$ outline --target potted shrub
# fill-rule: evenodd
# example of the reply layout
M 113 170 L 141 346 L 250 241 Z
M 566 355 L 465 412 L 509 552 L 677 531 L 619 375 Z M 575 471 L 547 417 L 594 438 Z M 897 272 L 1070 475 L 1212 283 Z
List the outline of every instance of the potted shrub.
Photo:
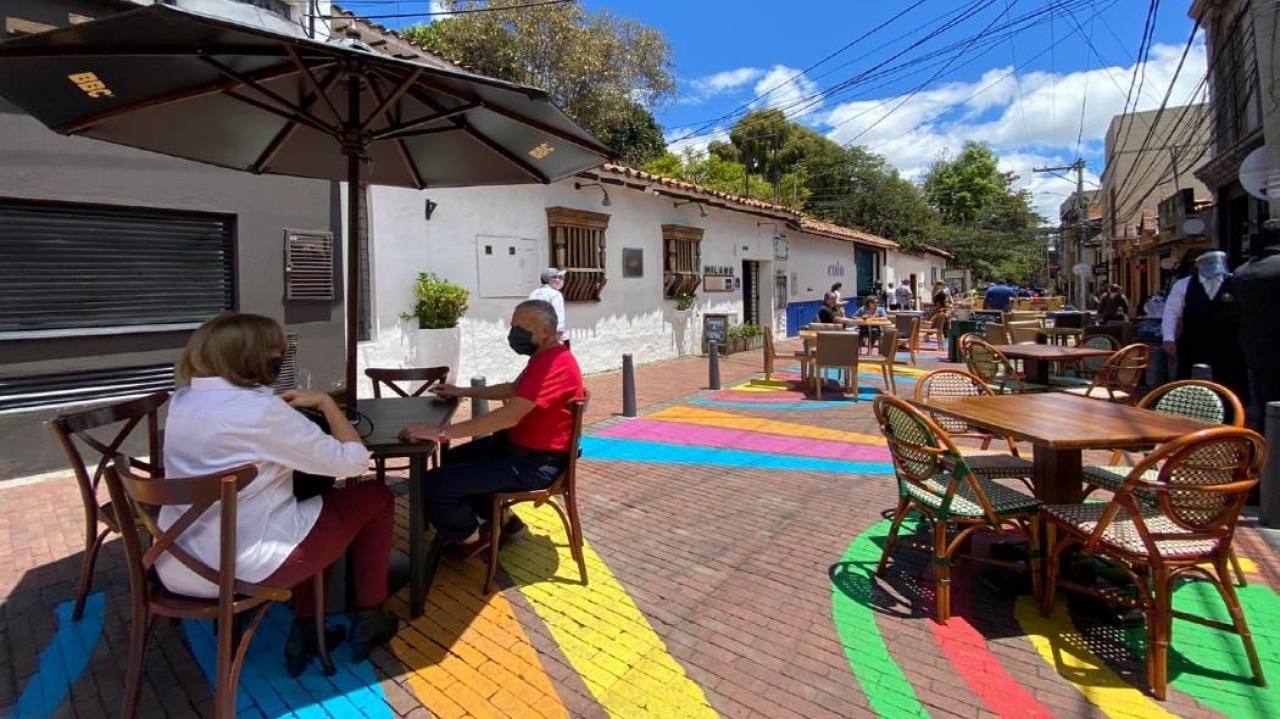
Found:
M 674 311 L 677 321 L 684 322 L 691 316 L 696 298 L 695 294 L 688 292 L 684 292 L 677 295 L 675 299 L 675 307 Z
M 450 381 L 456 382 L 460 359 L 460 330 L 458 323 L 468 308 L 469 292 L 463 287 L 431 273 L 420 273 L 413 287 L 414 304 L 412 312 L 402 314 L 401 319 L 407 322 L 416 322 L 417 328 L 413 335 L 411 366 L 418 367 L 448 366 L 450 370 Z

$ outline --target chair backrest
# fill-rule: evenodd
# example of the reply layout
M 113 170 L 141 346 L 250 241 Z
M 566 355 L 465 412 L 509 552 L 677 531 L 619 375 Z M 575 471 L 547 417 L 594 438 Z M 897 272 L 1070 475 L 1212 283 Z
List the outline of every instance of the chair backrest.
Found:
M 984 324 L 985 340 L 991 344 L 1004 345 L 1013 343 L 1010 335 L 1008 326 L 1003 323 L 989 323 Z
M 900 335 L 899 330 L 894 327 L 887 327 L 882 330 L 880 342 L 880 352 L 882 357 L 887 361 L 892 362 L 896 357 Z M 918 318 L 912 318 L 912 325 L 918 328 Z M 902 341 L 908 341 L 904 337 Z
M 1054 327 L 1061 328 L 1074 328 L 1078 329 L 1086 326 L 1088 317 L 1087 313 L 1077 312 L 1056 312 L 1054 318 Z
M 838 330 L 843 330 L 845 325 L 833 323 L 827 323 L 813 322 L 806 326 L 806 329 L 819 331 Z
M 154 477 L 163 474 L 162 441 L 159 420 L 159 411 L 169 398 L 169 393 L 162 391 L 129 401 L 83 411 L 59 415 L 50 421 L 49 425 L 67 457 L 75 476 L 86 510 L 96 514 L 98 505 L 97 492 L 106 469 L 138 426 L 145 420 L 148 434 L 148 461 L 131 459 L 135 468 L 145 470 Z M 113 425 L 112 431 L 99 434 L 97 430 Z
M 1135 394 L 1145 375 L 1145 371 L 1149 361 L 1149 348 L 1146 344 L 1136 343 L 1123 348 L 1108 358 L 1096 377 L 1094 383 L 1107 389 L 1108 393 L 1114 395 L 1115 392 L 1125 392 L 1131 396 Z
M 1134 520 L 1139 538 L 1153 559 L 1161 556 L 1157 542 L 1163 539 L 1225 541 L 1231 541 L 1241 510 L 1248 498 L 1250 490 L 1257 484 L 1266 456 L 1266 440 L 1251 430 L 1233 427 L 1218 427 L 1189 434 L 1159 447 L 1135 466 L 1114 498 L 1111 506 L 1101 519 L 1085 551 L 1090 551 L 1120 507 L 1125 508 Z M 1143 518 L 1138 503 L 1149 504 L 1152 492 L 1155 496 L 1154 505 L 1182 531 L 1175 533 L 1161 533 L 1150 530 Z M 1155 479 L 1145 478 L 1145 472 L 1159 468 Z M 1141 501 L 1134 497 L 1135 491 L 1144 495 Z
M 432 386 L 447 383 L 449 369 L 446 365 L 442 367 L 393 369 L 389 368 L 369 368 L 365 370 L 365 375 L 372 380 L 374 395 L 377 399 L 382 397 L 382 384 L 401 397 L 415 397 L 420 396 Z M 419 387 L 411 393 L 398 384 L 402 382 L 422 382 Z
M 893 323 L 899 334 L 904 339 L 910 336 L 912 321 L 918 318 L 914 315 L 910 314 L 894 313 L 892 317 Z
M 1113 336 L 1105 334 L 1091 334 L 1083 339 L 1079 346 L 1090 348 L 1105 349 L 1115 352 L 1119 350 L 1119 343 Z M 1082 371 L 1091 375 L 1101 372 L 1110 356 L 1083 358 L 1080 363 Z
M 853 332 L 818 332 L 814 361 L 816 365 L 824 367 L 849 367 L 857 365 L 861 336 Z
M 219 587 L 219 611 L 229 617 L 234 611 L 231 605 L 237 598 L 248 597 L 258 601 L 286 601 L 291 595 L 290 588 L 278 588 L 237 580 L 234 575 L 237 550 L 237 494 L 258 476 L 256 467 L 247 465 L 208 475 L 183 478 L 152 478 L 133 473 L 133 462 L 126 456 L 118 454 L 103 474 L 114 506 L 133 508 L 134 521 L 148 532 L 153 542 L 144 552 L 137 532 L 123 531 L 122 536 L 134 599 L 149 597 L 152 582 L 159 580 L 154 571 L 157 560 L 167 554 L 197 575 Z M 190 526 L 216 504 L 219 517 L 219 563 L 216 569 L 205 564 L 178 545 L 177 541 Z M 144 510 L 165 507 L 186 507 L 178 519 L 165 530 L 159 527 L 155 513 Z
M 985 396 L 994 394 L 981 378 L 959 369 L 941 369 L 931 372 L 918 380 L 913 397 L 920 402 L 932 398 L 949 397 Z M 971 427 L 962 420 L 930 412 L 931 418 L 950 434 L 967 434 L 972 432 Z
M 1012 364 L 1005 355 L 989 343 L 979 338 L 973 338 L 964 349 L 966 364 L 970 372 L 988 383 L 997 383 L 1018 379 Z
M 981 485 L 969 468 L 963 456 L 946 432 L 925 414 L 902 399 L 889 395 L 880 395 L 875 398 L 874 411 L 892 456 L 901 497 L 910 496 L 908 488 L 936 496 L 941 504 L 934 519 L 945 522 L 951 512 L 956 493 L 962 483 L 968 485 L 978 506 L 989 522 L 996 523 L 997 519 Z
M 1182 416 L 1216 424 L 1226 424 L 1236 427 L 1244 427 L 1245 413 L 1239 398 L 1227 387 L 1213 382 L 1201 380 L 1182 380 L 1157 387 L 1143 397 L 1137 406 L 1154 411 Z
M 1013 343 L 1019 343 L 1028 342 L 1033 343 L 1036 341 L 1037 335 L 1042 328 L 1041 323 L 1037 320 L 1023 320 L 1019 321 L 1010 321 L 1005 324 Z
M 585 411 L 590 401 L 590 393 L 584 390 L 583 396 L 570 401 L 570 408 L 573 418 L 573 426 L 568 453 L 568 463 L 565 470 L 548 488 L 547 493 L 551 495 L 566 493 L 571 494 L 576 491 L 576 476 Z

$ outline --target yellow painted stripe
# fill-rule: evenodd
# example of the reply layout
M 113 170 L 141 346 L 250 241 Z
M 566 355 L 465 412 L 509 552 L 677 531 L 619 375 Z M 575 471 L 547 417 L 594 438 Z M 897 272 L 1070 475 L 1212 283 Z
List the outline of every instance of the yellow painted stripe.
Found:
M 634 717 L 688 718 L 717 717 L 700 687 L 690 679 L 600 556 L 588 545 L 584 548 L 589 584 L 580 586 L 577 566 L 571 556 L 563 524 L 552 508 L 531 509 L 526 504 L 518 510 L 533 535 L 507 545 L 501 555 L 502 566 L 551 632 L 554 639 L 600 705 L 615 719 L 630 719 Z
M 784 386 L 757 385 L 748 383 L 744 383 L 731 388 L 732 391 L 751 392 L 772 392 L 787 391 L 791 388 Z
M 1041 617 L 1034 598 L 1023 596 L 1018 599 L 1015 609 L 1017 621 L 1042 658 L 1048 663 L 1092 704 L 1112 719 L 1137 717 L 1159 719 L 1176 717 L 1109 669 L 1101 659 L 1088 649 L 1085 639 L 1075 630 L 1065 608 L 1065 602 L 1059 598 L 1051 618 Z
M 802 438 L 826 440 L 883 446 L 886 442 L 879 436 L 801 424 L 745 416 L 687 406 L 680 406 L 659 411 L 645 417 L 652 419 L 749 431 L 760 433 Z

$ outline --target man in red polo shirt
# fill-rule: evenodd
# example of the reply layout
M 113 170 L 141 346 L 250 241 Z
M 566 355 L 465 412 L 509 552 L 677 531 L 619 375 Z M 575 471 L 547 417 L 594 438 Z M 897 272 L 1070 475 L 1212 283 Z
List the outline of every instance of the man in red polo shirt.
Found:
M 516 306 L 508 339 L 512 351 L 531 357 L 516 382 L 475 389 L 447 385 L 434 389 L 436 394 L 448 397 L 472 397 L 506 402 L 501 408 L 464 422 L 442 426 L 420 423 L 406 426 L 400 435 L 408 441 L 445 440 L 487 435 L 444 452 L 441 467 L 426 474 L 426 509 L 430 522 L 444 538 L 455 543 L 464 559 L 475 556 L 488 548 L 488 533 L 480 531 L 479 520 L 492 521 L 489 495 L 496 492 L 539 490 L 548 487 L 566 469 L 574 422 L 569 402 L 584 396 L 584 386 L 578 362 L 557 336 L 558 319 L 552 304 L 542 300 L 527 300 Z M 525 528 L 514 514 L 504 525 L 504 536 L 514 536 Z

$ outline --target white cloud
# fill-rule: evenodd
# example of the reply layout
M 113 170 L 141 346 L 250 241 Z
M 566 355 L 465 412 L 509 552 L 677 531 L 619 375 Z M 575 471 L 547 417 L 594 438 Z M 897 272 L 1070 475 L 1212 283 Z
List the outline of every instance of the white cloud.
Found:
M 696 132 L 697 128 L 691 127 L 675 128 L 665 132 L 664 137 L 669 152 L 680 154 L 687 150 L 691 150 L 697 153 L 705 152 L 709 144 L 714 141 L 727 141 L 729 136 L 729 130 L 722 126 L 718 126 L 691 137 L 685 138 L 692 133 Z
M 690 83 L 694 88 L 707 93 L 719 93 L 742 87 L 752 82 L 765 73 L 762 69 L 750 67 L 743 67 L 732 70 L 722 71 L 706 77 L 695 79 Z
M 808 107 L 808 99 L 819 91 L 817 84 L 806 76 L 802 71 L 782 65 L 775 65 L 761 77 L 754 87 L 754 92 L 758 100 L 752 104 L 757 107 L 780 108 L 789 114 L 814 109 L 822 104 L 818 99 L 812 107 Z

